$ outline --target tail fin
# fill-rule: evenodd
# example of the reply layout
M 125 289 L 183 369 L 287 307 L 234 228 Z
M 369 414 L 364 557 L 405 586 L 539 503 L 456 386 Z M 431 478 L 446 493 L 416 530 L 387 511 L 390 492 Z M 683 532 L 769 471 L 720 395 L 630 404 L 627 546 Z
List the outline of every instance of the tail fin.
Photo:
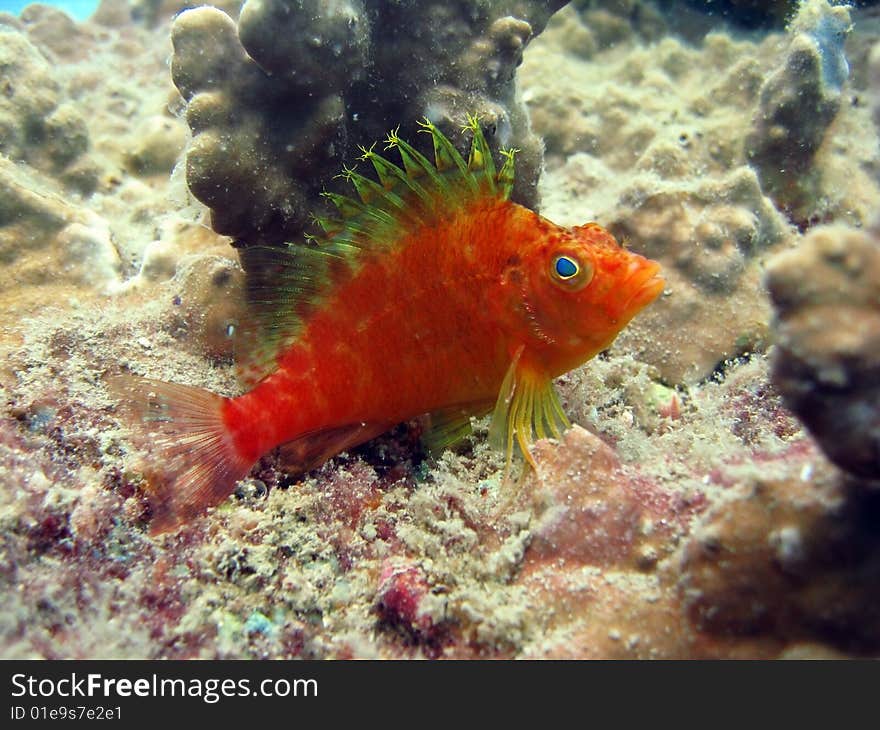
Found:
M 152 511 L 151 534 L 158 534 L 169 530 L 199 515 L 208 507 L 218 504 L 231 494 L 237 481 L 247 474 L 252 465 L 240 456 L 223 420 L 223 405 L 227 399 L 202 389 L 132 376 L 113 377 L 109 384 L 135 427 L 136 441 L 150 457 L 143 471 L 149 483 L 148 497 Z

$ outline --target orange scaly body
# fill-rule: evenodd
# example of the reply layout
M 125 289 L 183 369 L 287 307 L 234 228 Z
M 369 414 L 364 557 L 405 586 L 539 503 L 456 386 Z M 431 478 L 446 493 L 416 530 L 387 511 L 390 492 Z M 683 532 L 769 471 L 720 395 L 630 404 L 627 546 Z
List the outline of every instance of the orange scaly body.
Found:
M 499 327 L 490 305 L 498 287 L 497 276 L 505 260 L 521 249 L 527 228 L 539 219 L 533 212 L 509 202 L 490 200 L 470 207 L 439 227 L 413 232 L 395 250 L 367 263 L 351 280 L 336 288 L 324 307 L 309 319 L 299 341 L 278 356 L 278 369 L 251 392 L 227 404 L 225 420 L 236 436 L 237 446 L 255 458 L 270 449 L 312 431 L 361 422 L 390 426 L 415 416 L 450 406 L 494 402 L 517 341 Z M 267 430 L 252 427 L 265 421 Z
M 567 423 L 551 385 L 552 378 L 573 368 L 608 346 L 623 326 L 664 288 L 657 264 L 621 248 L 609 233 L 594 223 L 567 230 L 506 199 L 512 182 L 512 152 L 497 174 L 479 125 L 471 119 L 474 142 L 467 162 L 432 124 L 424 124 L 434 139 L 436 163 L 430 163 L 394 135 L 389 140 L 402 154 L 404 169 L 367 150 L 364 155 L 376 168 L 380 184 L 347 171 L 362 200 L 330 196 L 343 214 L 343 221 L 321 220 L 328 236 L 324 243 L 243 253 L 255 315 L 255 328 L 264 332 L 268 342 L 241 370 L 253 389 L 236 398 L 223 398 L 195 389 L 145 381 L 148 419 L 160 423 L 158 440 L 171 458 L 154 496 L 154 529 L 166 529 L 226 497 L 262 454 L 282 445 L 293 467 L 302 471 L 401 422 L 428 412 L 450 429 L 437 442 L 452 442 L 471 416 L 493 411 L 492 438 L 509 453 L 516 441 L 528 460 L 532 436 L 557 435 Z

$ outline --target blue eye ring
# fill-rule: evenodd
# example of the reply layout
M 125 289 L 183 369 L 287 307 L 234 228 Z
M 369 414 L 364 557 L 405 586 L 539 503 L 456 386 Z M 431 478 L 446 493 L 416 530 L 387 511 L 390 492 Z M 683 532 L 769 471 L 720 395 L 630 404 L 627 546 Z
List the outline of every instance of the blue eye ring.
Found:
M 574 279 L 579 275 L 581 268 L 576 259 L 566 255 L 559 255 L 554 258 L 552 266 L 552 272 L 557 279 L 564 282 Z
M 594 266 L 591 258 L 583 253 L 563 250 L 557 253 L 550 262 L 549 273 L 551 280 L 558 286 L 568 292 L 575 292 L 581 290 L 592 281 L 594 273 Z

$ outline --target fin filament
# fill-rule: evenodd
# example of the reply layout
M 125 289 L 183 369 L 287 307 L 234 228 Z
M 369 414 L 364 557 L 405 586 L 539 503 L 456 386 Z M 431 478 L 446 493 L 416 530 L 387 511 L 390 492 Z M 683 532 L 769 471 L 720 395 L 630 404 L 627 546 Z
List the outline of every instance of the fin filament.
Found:
M 510 467 L 515 442 L 525 459 L 533 468 L 537 467 L 529 449 L 534 440 L 551 436 L 557 439 L 571 425 L 562 408 L 551 380 L 547 375 L 530 367 L 520 359 L 525 348 L 521 347 L 515 355 L 502 384 L 494 411 L 489 433 L 490 442 L 497 448 L 505 450 L 507 456 L 506 473 Z

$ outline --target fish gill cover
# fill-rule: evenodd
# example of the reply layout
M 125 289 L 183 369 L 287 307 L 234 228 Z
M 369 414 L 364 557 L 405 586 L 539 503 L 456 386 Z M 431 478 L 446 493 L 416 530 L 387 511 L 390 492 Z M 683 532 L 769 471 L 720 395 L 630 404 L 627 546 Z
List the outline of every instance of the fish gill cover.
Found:
M 300 36 L 275 3 L 224 2 L 178 15 L 182 2 L 105 0 L 87 23 L 42 4 L 0 18 L 0 153 L 0 257 L 4 270 L 0 438 L 0 652 L 5 657 L 748 657 L 872 655 L 880 645 L 876 608 L 877 534 L 877 321 L 878 99 L 880 72 L 873 9 L 810 0 L 797 6 L 804 15 L 748 34 L 699 3 L 588 1 L 566 5 L 512 2 L 336 3 Z M 513 492 L 503 488 L 504 457 L 489 449 L 485 419 L 459 447 L 432 460 L 418 444 L 423 423 L 405 425 L 298 478 L 273 455 L 263 458 L 225 503 L 165 536 L 150 536 L 144 477 L 131 434 L 104 382 L 121 370 L 236 394 L 232 333 L 242 318 L 243 276 L 234 249 L 298 241 L 312 211 L 323 217 L 321 190 L 339 193 L 334 175 L 398 123 L 402 139 L 420 140 L 415 123 L 426 115 L 458 146 L 471 111 L 478 113 L 490 148 L 519 147 L 516 200 L 567 226 L 595 219 L 634 251 L 662 262 L 667 290 L 604 354 L 555 382 L 571 429 L 530 449 L 535 466 Z

